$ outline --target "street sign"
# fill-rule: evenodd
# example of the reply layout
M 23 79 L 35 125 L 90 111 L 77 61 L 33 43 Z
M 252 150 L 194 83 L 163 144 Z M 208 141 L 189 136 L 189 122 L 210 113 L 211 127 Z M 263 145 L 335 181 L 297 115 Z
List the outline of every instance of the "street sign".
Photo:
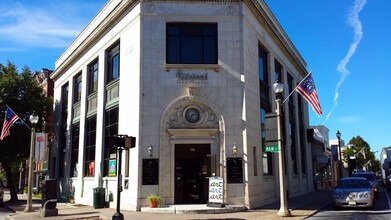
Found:
M 264 152 L 279 152 L 279 150 L 278 146 L 265 146 L 264 148 Z

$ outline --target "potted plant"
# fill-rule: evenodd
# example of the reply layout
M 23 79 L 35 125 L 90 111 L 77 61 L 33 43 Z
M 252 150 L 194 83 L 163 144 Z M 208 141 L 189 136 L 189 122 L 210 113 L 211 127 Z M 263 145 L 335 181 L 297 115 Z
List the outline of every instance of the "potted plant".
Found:
M 147 197 L 147 201 L 149 205 L 150 208 L 153 208 L 160 207 L 161 203 L 161 197 L 157 195 L 151 194 L 151 195 Z

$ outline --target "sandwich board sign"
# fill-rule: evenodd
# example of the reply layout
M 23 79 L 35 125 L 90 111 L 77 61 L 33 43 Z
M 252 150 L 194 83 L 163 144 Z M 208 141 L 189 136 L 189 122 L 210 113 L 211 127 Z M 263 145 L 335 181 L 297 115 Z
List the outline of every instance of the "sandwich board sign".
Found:
M 224 207 L 225 205 L 223 204 L 224 196 L 224 181 L 222 177 L 210 177 L 209 180 L 209 194 L 208 205 L 206 206 L 213 207 Z

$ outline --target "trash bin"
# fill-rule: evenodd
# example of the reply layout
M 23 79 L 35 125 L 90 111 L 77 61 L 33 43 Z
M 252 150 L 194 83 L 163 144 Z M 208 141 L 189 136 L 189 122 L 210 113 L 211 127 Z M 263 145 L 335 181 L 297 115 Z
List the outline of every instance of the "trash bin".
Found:
M 47 200 L 57 199 L 57 189 L 56 180 L 54 179 L 47 179 L 42 182 L 42 209 Z M 57 204 L 56 202 L 52 202 L 52 203 L 47 204 L 46 208 L 49 209 L 55 209 Z
M 93 206 L 95 209 L 98 208 L 104 208 L 105 202 L 105 188 L 101 187 L 97 187 L 93 189 Z

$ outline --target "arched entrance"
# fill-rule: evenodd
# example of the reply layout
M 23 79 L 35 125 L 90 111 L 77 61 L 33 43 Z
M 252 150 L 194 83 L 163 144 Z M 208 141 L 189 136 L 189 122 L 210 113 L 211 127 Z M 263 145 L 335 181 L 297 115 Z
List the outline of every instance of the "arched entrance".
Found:
M 208 200 L 208 178 L 214 174 L 219 175 L 221 162 L 219 159 L 223 151 L 220 144 L 219 120 L 214 111 L 206 105 L 198 101 L 187 102 L 183 99 L 179 99 L 175 104 L 170 105 L 162 119 L 164 127 L 161 143 L 168 147 L 161 148 L 160 155 L 165 155 L 161 157 L 160 168 L 162 174 L 161 179 L 164 184 L 159 187 L 161 194 L 170 199 L 166 199 L 166 203 L 177 204 L 205 204 Z

